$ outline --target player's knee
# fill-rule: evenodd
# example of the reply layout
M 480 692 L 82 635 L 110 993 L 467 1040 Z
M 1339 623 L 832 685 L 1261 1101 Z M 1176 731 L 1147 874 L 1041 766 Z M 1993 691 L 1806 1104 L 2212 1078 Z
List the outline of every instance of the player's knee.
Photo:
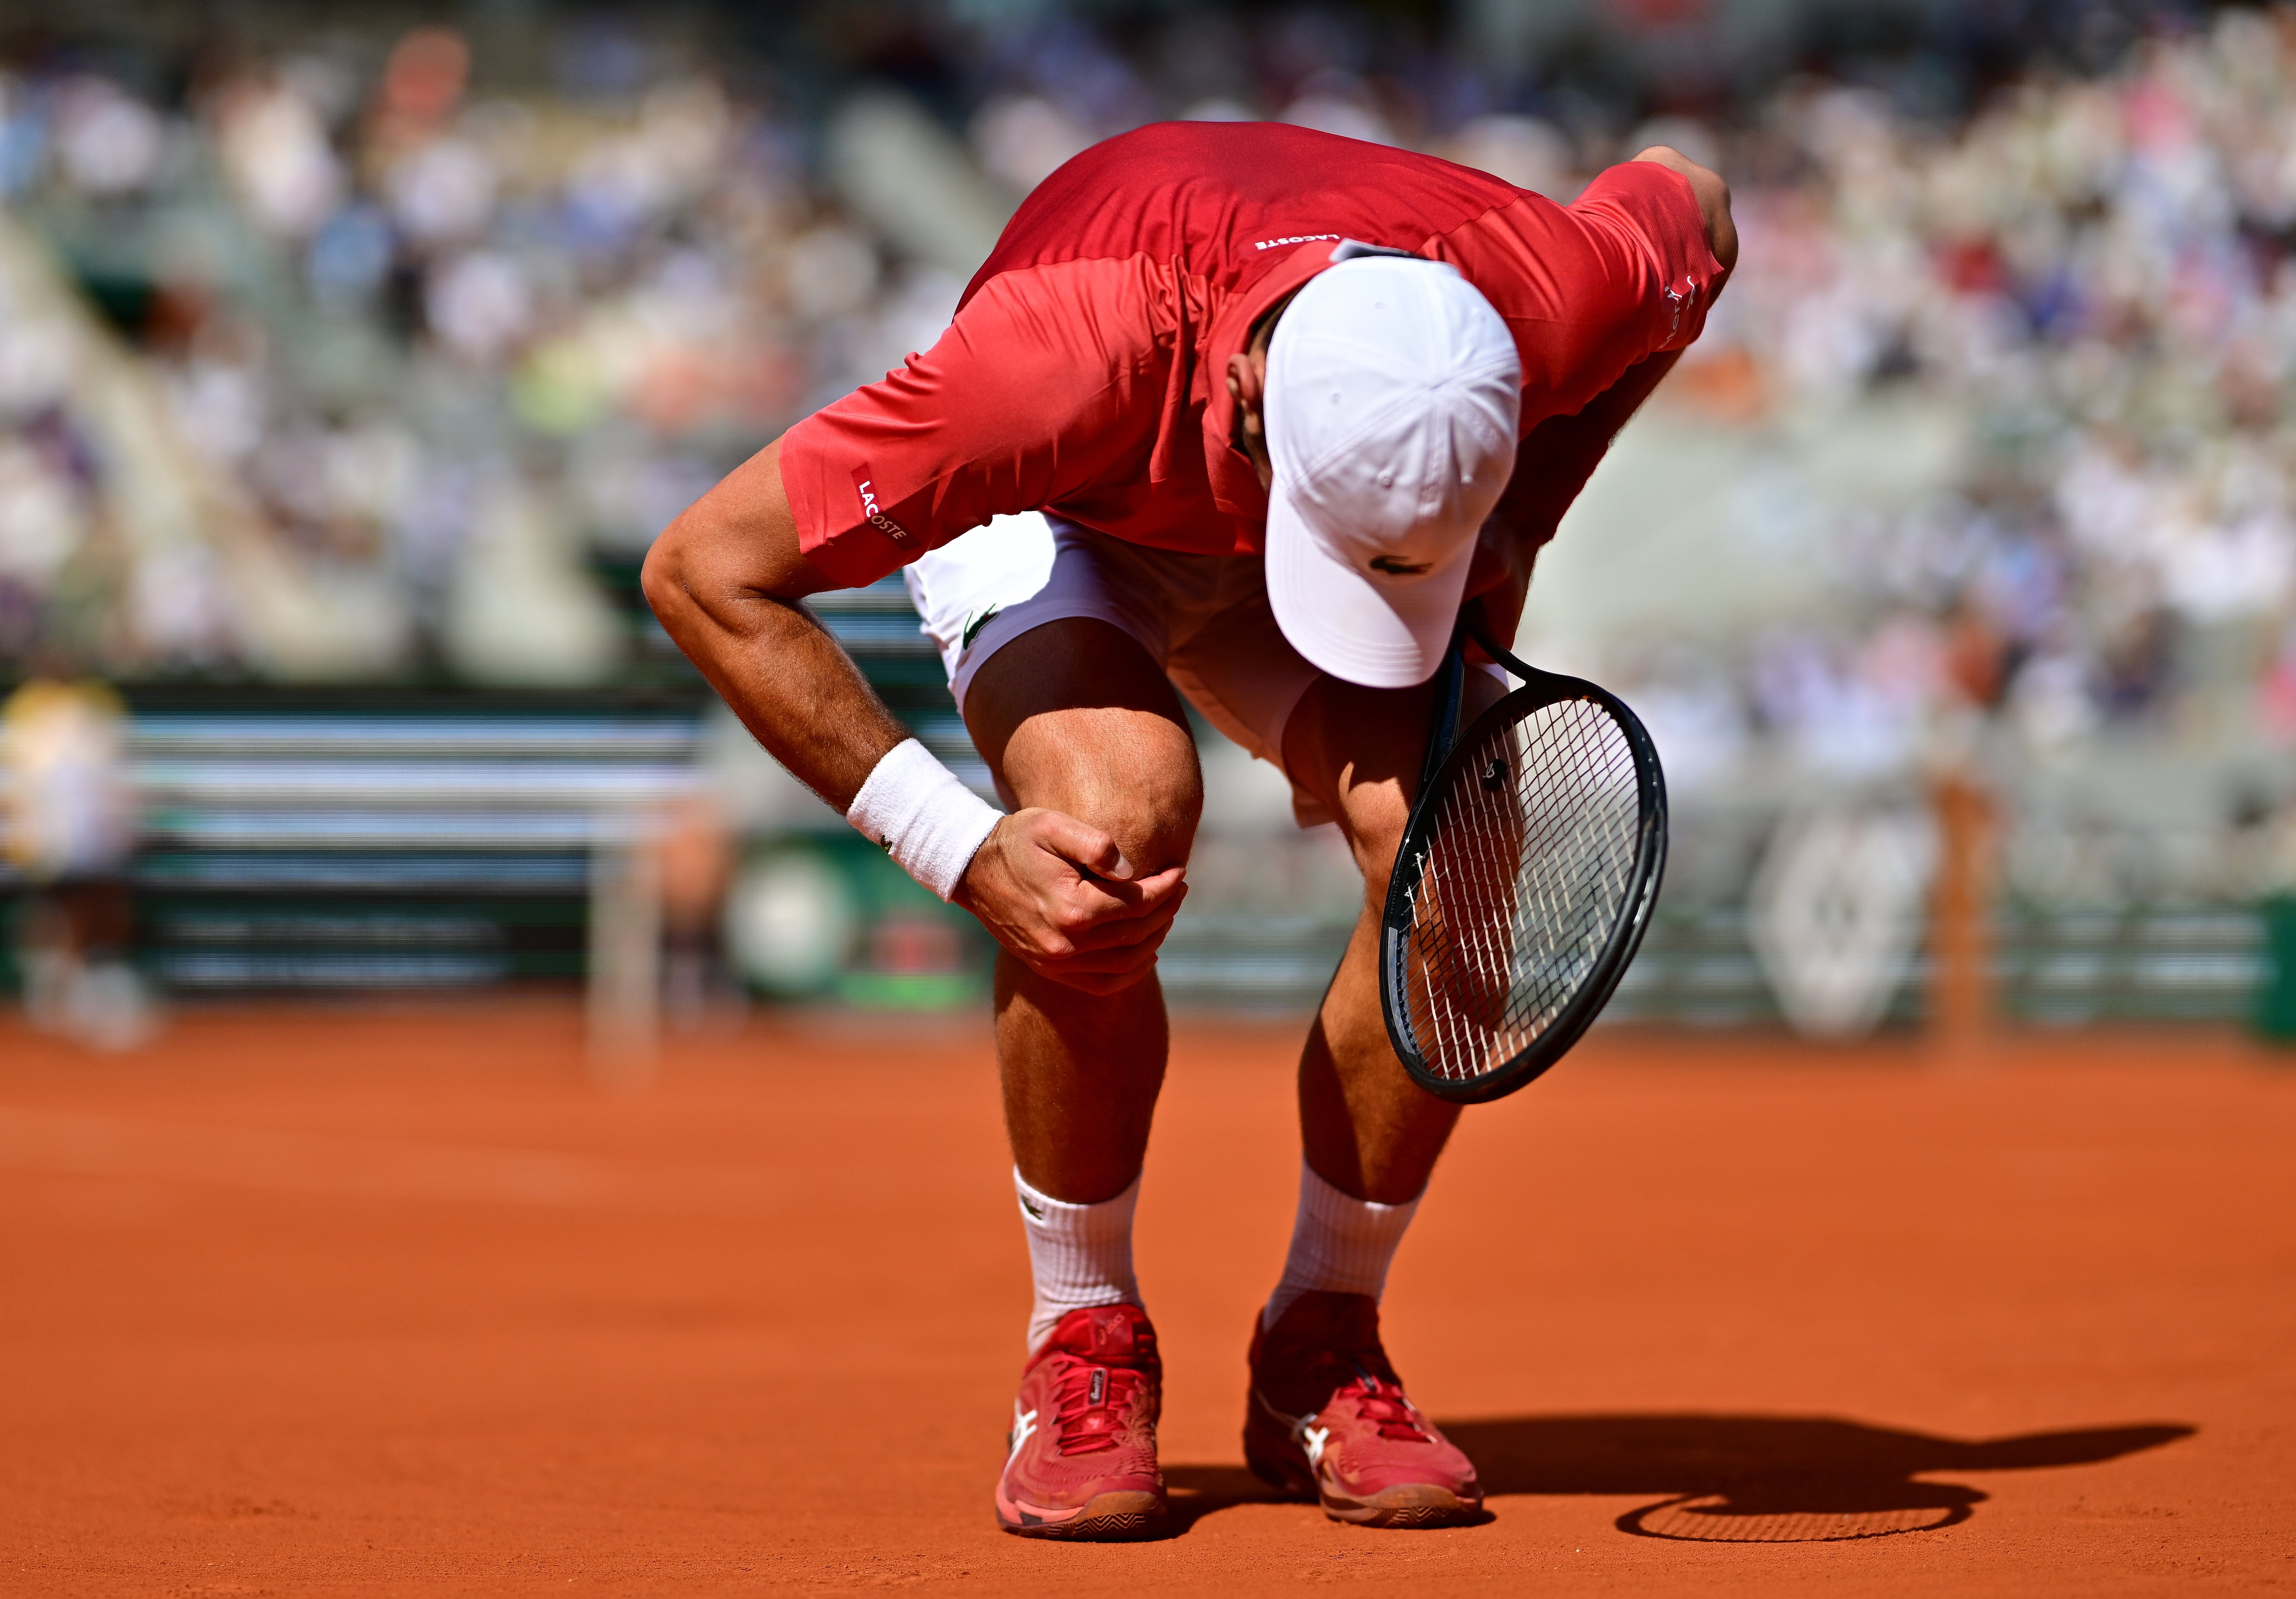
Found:
M 1000 778 L 1008 796 L 1021 805 L 1054 809 L 1111 835 L 1134 869 L 1144 874 L 1185 863 L 1201 810 L 1201 777 L 1192 736 L 1183 722 L 1139 709 L 1075 708 L 1030 717 L 1002 744 Z
M 1146 874 L 1186 862 L 1201 811 L 1201 782 L 1193 781 L 1137 782 L 1114 786 L 1077 800 L 1072 815 L 1112 837 L 1136 873 Z

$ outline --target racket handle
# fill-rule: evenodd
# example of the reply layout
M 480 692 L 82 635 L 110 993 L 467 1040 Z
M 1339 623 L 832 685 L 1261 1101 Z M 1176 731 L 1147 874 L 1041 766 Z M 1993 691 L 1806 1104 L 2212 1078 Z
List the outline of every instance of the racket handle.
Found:
M 1423 796 L 1428 792 L 1456 736 L 1464 684 L 1464 664 L 1463 639 L 1456 633 L 1438 672 L 1436 701 L 1431 722 L 1428 744 L 1416 793 Z

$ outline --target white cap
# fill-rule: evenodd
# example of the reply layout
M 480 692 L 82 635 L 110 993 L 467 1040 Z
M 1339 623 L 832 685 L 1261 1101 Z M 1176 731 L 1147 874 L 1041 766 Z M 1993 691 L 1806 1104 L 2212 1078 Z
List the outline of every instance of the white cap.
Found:
M 1280 316 L 1268 352 L 1264 419 L 1273 472 L 1264 561 L 1272 611 L 1286 639 L 1316 667 L 1348 681 L 1373 687 L 1406 687 L 1431 676 L 1447 646 L 1480 527 L 1505 487 L 1514 464 L 1521 382 L 1519 354 L 1505 323 L 1481 293 L 1448 264 L 1383 254 L 1343 258 L 1307 283 Z

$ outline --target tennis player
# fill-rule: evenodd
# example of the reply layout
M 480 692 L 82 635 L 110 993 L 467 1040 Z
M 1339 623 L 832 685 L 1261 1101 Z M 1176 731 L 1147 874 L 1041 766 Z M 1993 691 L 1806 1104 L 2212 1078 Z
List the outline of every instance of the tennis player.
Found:
M 681 515 L 652 548 L 644 589 L 659 618 L 767 749 L 930 889 L 975 914 L 998 942 L 995 1032 L 1036 1302 L 996 1513 L 1011 1532 L 1088 1540 L 1152 1536 L 1167 1509 L 1154 1444 L 1160 1365 L 1132 1262 L 1132 1219 L 1168 1039 L 1155 954 L 1182 902 L 1201 781 L 1181 700 L 1290 779 L 1300 823 L 1337 822 L 1364 873 L 1365 906 L 1303 1049 L 1298 1082 L 1304 1160 L 1291 1252 L 1250 1339 L 1245 1449 L 1257 1473 L 1351 1523 L 1426 1527 L 1476 1518 L 1481 1496 L 1472 1466 L 1409 1399 L 1381 1342 L 1377 1307 L 1389 1267 L 1458 1112 L 1409 1082 L 1386 1039 L 1374 977 L 1379 911 L 1427 740 L 1433 676 L 1464 602 L 1511 636 L 1535 556 L 1621 425 L 1696 335 L 1737 250 L 1724 184 L 1663 147 L 1603 173 L 1569 207 L 1443 160 L 1282 125 L 1157 124 L 1097 145 L 1052 175 L 1018 211 L 934 348 L 792 428 Z M 891 717 L 803 599 L 904 573 L 1007 813 L 975 798 Z

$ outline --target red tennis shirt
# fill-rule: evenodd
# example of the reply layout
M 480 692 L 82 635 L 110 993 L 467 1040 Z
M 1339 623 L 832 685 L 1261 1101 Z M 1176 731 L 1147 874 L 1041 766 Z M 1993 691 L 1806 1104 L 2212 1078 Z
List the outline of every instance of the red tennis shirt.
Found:
M 1193 554 L 1242 554 L 1260 550 L 1267 501 L 1250 460 L 1236 447 L 1226 368 L 1265 310 L 1326 266 L 1342 239 L 1402 250 L 1453 264 L 1493 305 L 1513 331 L 1522 361 L 1521 448 L 1495 521 L 1533 545 L 1544 542 L 1635 403 L 1699 331 L 1720 273 L 1687 180 L 1651 162 L 1613 167 L 1568 207 L 1439 159 L 1278 124 L 1163 123 L 1106 141 L 1070 161 L 1033 191 L 964 294 L 954 322 L 931 349 L 795 426 L 783 437 L 780 463 L 804 554 L 826 578 L 865 586 L 998 514 L 1043 509 L 1131 543 Z M 1628 403 L 1589 406 L 1615 389 Z

